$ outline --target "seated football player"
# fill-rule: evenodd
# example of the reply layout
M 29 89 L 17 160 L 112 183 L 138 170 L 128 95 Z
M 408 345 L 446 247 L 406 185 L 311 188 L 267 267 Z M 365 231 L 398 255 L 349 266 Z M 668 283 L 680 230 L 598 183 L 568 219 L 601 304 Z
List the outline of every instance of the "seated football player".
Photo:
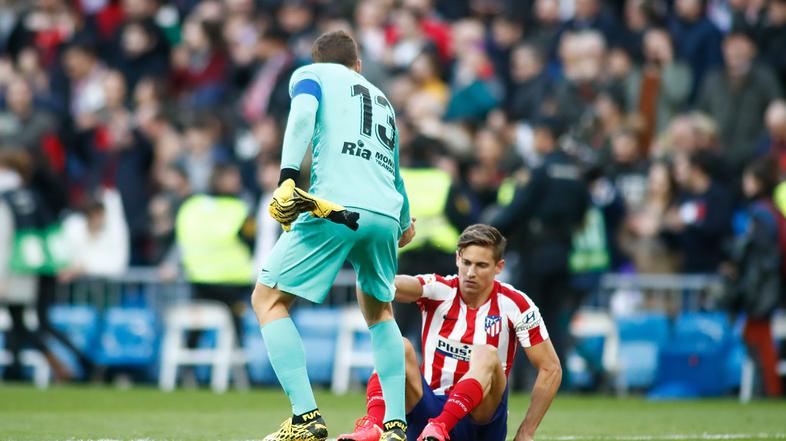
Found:
M 412 345 L 405 338 L 407 439 L 411 441 L 505 441 L 507 433 L 507 380 L 518 343 L 522 346 L 529 360 L 538 371 L 529 407 L 515 435 L 515 441 L 526 441 L 534 439 L 535 432 L 559 388 L 562 373 L 560 363 L 538 309 L 527 295 L 494 279 L 503 270 L 506 239 L 495 228 L 485 225 L 471 225 L 460 235 L 456 257 L 458 275 L 443 277 L 438 275 L 396 276 L 396 302 L 417 302 L 422 312 L 422 366 Z M 375 372 L 369 380 L 367 391 L 367 414 L 357 421 L 354 432 L 339 436 L 338 441 L 378 441 L 381 435 L 385 406 L 379 381 Z

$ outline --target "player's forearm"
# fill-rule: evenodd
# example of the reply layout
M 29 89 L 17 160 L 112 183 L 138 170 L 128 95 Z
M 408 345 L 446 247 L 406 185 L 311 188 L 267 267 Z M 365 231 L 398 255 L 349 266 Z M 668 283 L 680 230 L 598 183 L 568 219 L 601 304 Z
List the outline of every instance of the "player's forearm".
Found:
M 422 296 L 423 288 L 420 282 L 416 277 L 405 275 L 397 275 L 395 278 L 395 286 L 396 290 L 395 297 L 395 301 L 402 303 L 411 303 L 417 301 Z
M 408 198 L 405 186 L 403 180 L 399 178 L 396 184 L 396 188 L 403 198 L 403 202 L 401 210 L 399 219 L 400 227 L 402 231 L 406 231 L 409 227 L 411 223 L 411 218 Z
M 515 441 L 528 441 L 534 439 L 535 432 L 552 402 L 559 388 L 562 376 L 562 372 L 559 364 L 540 367 L 532 392 L 531 402 L 526 415 L 516 434 Z
M 289 114 L 283 142 L 282 154 L 281 169 L 288 169 L 299 170 L 309 144 L 313 136 L 316 116 L 319 102 L 312 96 L 303 94 L 295 96 L 292 101 L 291 109 Z
M 405 231 L 409 228 L 411 219 L 408 197 L 405 184 L 400 172 L 399 155 L 399 142 L 398 137 L 396 137 L 395 146 L 395 154 L 394 158 L 395 162 L 395 186 L 397 191 L 402 195 L 403 201 L 402 207 L 400 213 L 399 221 L 402 232 Z

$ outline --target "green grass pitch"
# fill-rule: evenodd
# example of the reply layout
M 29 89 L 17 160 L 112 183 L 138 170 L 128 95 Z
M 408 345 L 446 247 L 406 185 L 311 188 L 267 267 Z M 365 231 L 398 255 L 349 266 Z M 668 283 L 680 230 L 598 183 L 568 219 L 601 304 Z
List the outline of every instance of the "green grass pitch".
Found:
M 258 440 L 275 429 L 288 412 L 288 405 L 282 392 L 275 389 L 260 389 L 216 395 L 206 390 L 178 391 L 166 393 L 147 387 L 138 387 L 128 390 L 103 387 L 56 387 L 43 391 L 26 386 L 0 385 L 0 440 L 140 440 L 151 441 L 174 440 Z M 538 432 L 538 440 L 612 440 L 775 439 L 786 439 L 786 401 L 763 401 L 741 405 L 732 399 L 692 401 L 652 402 L 636 397 L 621 399 L 606 397 L 559 395 Z M 364 411 L 364 397 L 358 392 L 341 397 L 319 390 L 317 397 L 332 437 L 352 428 L 353 421 Z M 523 416 L 529 398 L 525 395 L 512 395 L 510 403 L 510 435 Z

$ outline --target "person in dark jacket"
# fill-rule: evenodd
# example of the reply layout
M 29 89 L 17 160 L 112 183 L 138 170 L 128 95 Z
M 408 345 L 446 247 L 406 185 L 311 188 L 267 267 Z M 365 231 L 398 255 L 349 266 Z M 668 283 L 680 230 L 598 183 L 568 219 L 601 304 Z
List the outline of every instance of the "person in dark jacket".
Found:
M 786 49 L 786 0 L 773 0 L 769 2 L 766 19 L 759 33 L 757 45 L 760 49 L 760 57 L 775 69 L 782 88 L 786 88 Z
M 711 273 L 717 271 L 722 260 L 725 239 L 730 235 L 733 209 L 731 198 L 727 190 L 713 178 L 717 162 L 715 154 L 707 151 L 696 151 L 689 156 L 678 155 L 675 162 L 675 175 L 682 191 L 675 206 L 666 213 L 664 220 L 664 237 L 682 253 L 682 272 L 693 273 Z
M 129 90 L 133 90 L 140 79 L 147 77 L 164 77 L 169 67 L 169 47 L 161 32 L 151 19 L 137 19 L 126 22 L 120 30 L 112 65 L 123 73 Z
M 543 158 L 542 164 L 533 170 L 528 182 L 523 186 L 516 189 L 512 202 L 492 220 L 492 224 L 509 237 L 515 233 L 521 233 L 519 243 L 511 243 L 520 252 L 522 263 L 517 272 L 517 286 L 523 286 L 528 294 L 539 305 L 545 321 L 551 322 L 550 335 L 559 356 L 563 363 L 565 359 L 567 330 L 570 316 L 577 305 L 576 299 L 570 288 L 569 256 L 571 251 L 573 234 L 581 225 L 592 200 L 586 183 L 582 181 L 579 168 L 570 157 L 557 146 L 558 124 L 551 118 L 537 118 L 533 124 L 535 149 Z
M 744 32 L 734 31 L 726 36 L 723 45 L 725 67 L 715 70 L 708 74 L 702 86 L 698 102 L 699 109 L 708 114 L 718 123 L 723 154 L 739 176 L 744 167 L 755 155 L 757 142 L 763 131 L 763 118 L 769 103 L 781 96 L 781 90 L 772 69 L 768 66 L 755 63 L 756 48 L 750 36 Z
M 669 30 L 673 41 L 680 43 L 676 46 L 676 59 L 690 64 L 693 77 L 690 97 L 692 102 L 696 97 L 705 74 L 722 63 L 721 46 L 722 35 L 720 31 L 706 16 L 706 0 L 676 0 L 674 7 L 676 13 L 669 25 Z
M 511 82 L 508 88 L 509 92 L 505 97 L 504 107 L 509 120 L 530 120 L 537 115 L 547 95 L 553 88 L 552 80 L 548 76 L 545 70 L 544 56 L 535 45 L 528 43 L 522 43 L 514 48 L 511 53 L 510 67 L 510 74 Z
M 748 229 L 735 242 L 732 254 L 732 264 L 724 267 L 734 282 L 732 293 L 733 305 L 741 308 L 747 315 L 743 334 L 748 350 L 764 380 L 766 396 L 779 397 L 782 392 L 782 385 L 776 369 L 777 357 L 772 337 L 771 318 L 779 303 L 782 288 L 782 263 L 783 255 L 779 240 L 779 229 L 783 228 L 783 220 L 772 200 L 773 191 L 778 182 L 778 167 L 773 157 L 769 156 L 759 159 L 746 168 L 743 177 L 743 191 L 749 202 L 747 209 L 749 220 Z

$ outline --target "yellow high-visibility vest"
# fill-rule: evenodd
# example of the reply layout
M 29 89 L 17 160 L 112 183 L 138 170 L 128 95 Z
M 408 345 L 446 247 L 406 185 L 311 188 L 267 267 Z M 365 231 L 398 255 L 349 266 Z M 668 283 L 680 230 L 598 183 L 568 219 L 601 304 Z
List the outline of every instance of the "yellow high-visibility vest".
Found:
M 450 223 L 445 214 L 445 209 L 451 184 L 451 177 L 447 172 L 434 168 L 402 168 L 400 172 L 408 191 L 411 216 L 416 217 L 416 235 L 408 245 L 400 250 L 402 253 L 420 248 L 428 244 L 447 253 L 453 253 L 456 249 L 459 233 Z
M 214 284 L 252 284 L 253 265 L 250 251 L 238 235 L 246 219 L 248 213 L 245 204 L 237 198 L 229 197 L 217 197 L 206 195 L 194 195 L 184 202 L 177 215 L 176 224 L 176 239 L 182 253 L 182 257 L 187 278 L 190 282 Z

